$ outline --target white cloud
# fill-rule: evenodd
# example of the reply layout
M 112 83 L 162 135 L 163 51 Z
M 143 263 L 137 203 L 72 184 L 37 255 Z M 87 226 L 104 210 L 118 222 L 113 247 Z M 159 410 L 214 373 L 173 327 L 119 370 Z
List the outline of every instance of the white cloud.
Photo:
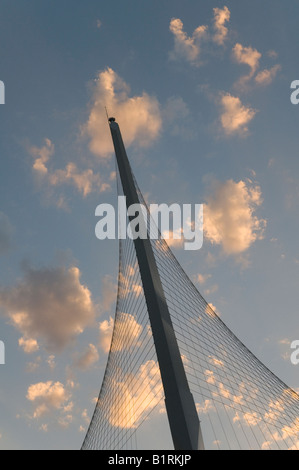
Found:
M 38 340 L 43 341 L 47 349 L 53 351 L 62 349 L 78 335 L 84 331 L 85 327 L 91 324 L 94 319 L 94 308 L 89 289 L 80 282 L 80 270 L 74 266 L 68 269 L 59 267 L 35 269 L 26 267 L 23 280 L 13 287 L 1 288 L 0 293 L 0 305 L 5 311 L 11 322 L 23 335 L 25 339 Z
M 225 25 L 230 19 L 230 12 L 229 10 L 225 5 L 223 9 L 219 8 L 215 8 L 213 9 L 214 13 L 214 25 L 215 33 L 213 37 L 213 40 L 219 45 L 223 45 L 227 37 L 228 33 L 228 29 Z
M 170 30 L 174 36 L 174 50 L 170 54 L 170 59 L 175 60 L 181 59 L 185 60 L 193 65 L 199 65 L 200 53 L 200 44 L 202 39 L 206 36 L 207 30 L 207 26 L 200 26 L 195 29 L 191 37 L 187 36 L 183 29 L 183 22 L 178 18 L 173 18 L 170 23 Z
M 234 134 L 238 134 L 243 136 L 248 133 L 248 125 L 252 120 L 256 114 L 256 110 L 253 109 L 242 104 L 242 103 L 239 97 L 232 96 L 231 94 L 222 94 L 220 99 L 220 103 L 222 110 L 220 117 L 221 126 L 224 131 L 226 135 L 230 136 Z
M 207 202 L 204 206 L 204 232 L 206 237 L 212 244 L 221 245 L 224 253 L 229 254 L 237 255 L 248 250 L 255 241 L 263 238 L 263 230 L 266 224 L 264 220 L 258 218 L 255 214 L 257 207 L 261 205 L 262 201 L 260 186 L 255 186 L 248 182 L 240 181 L 236 183 L 232 180 L 229 180 L 224 183 L 216 182 L 214 186 L 214 193 L 207 198 Z
M 105 111 L 105 106 L 109 113 L 116 118 L 120 125 L 126 148 L 134 143 L 142 147 L 147 147 L 158 138 L 162 124 L 159 102 L 156 98 L 151 96 L 144 92 L 139 96 L 130 97 L 130 91 L 129 86 L 110 68 L 99 73 L 95 82 L 90 112 L 88 120 L 82 128 L 82 134 L 87 136 L 90 140 L 89 147 L 92 153 L 102 158 L 108 158 L 113 152 L 113 146 Z

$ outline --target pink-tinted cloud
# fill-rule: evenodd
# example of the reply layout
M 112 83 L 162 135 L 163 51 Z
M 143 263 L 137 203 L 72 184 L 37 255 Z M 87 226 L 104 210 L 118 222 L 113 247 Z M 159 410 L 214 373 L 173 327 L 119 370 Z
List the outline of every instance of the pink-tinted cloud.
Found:
M 121 127 L 122 133 L 127 148 L 134 143 L 142 147 L 147 147 L 158 138 L 161 130 L 162 122 L 159 102 L 155 97 L 151 96 L 145 92 L 138 96 L 130 96 L 130 88 L 117 74 L 113 69 L 107 68 L 106 70 L 99 72 L 97 79 L 95 80 L 88 120 L 82 128 L 82 134 L 88 137 L 90 151 L 94 154 L 102 158 L 108 158 L 113 152 L 113 146 L 107 120 L 105 108 L 106 107 L 110 115 L 115 116 Z
M 67 345 L 89 325 L 93 322 L 95 315 L 94 307 L 89 289 L 80 282 L 81 272 L 74 266 L 68 269 L 59 267 L 35 269 L 27 267 L 24 273 L 24 278 L 14 286 L 0 289 L 0 305 L 13 326 L 22 333 L 21 346 L 29 347 L 33 340 L 37 341 L 51 351 L 59 351 Z
M 214 25 L 215 33 L 213 37 L 214 42 L 215 42 L 219 45 L 223 45 L 228 35 L 228 29 L 226 25 L 227 21 L 228 23 L 230 19 L 230 13 L 229 9 L 225 6 L 224 5 L 223 9 L 219 8 L 214 8 Z
M 244 136 L 248 133 L 248 125 L 252 120 L 256 114 L 256 110 L 244 105 L 241 101 L 239 97 L 233 96 L 228 93 L 226 94 L 222 94 L 220 101 L 221 108 L 220 121 L 222 128 L 226 135 L 230 136 L 236 134 Z
M 207 202 L 204 207 L 204 232 L 206 237 L 212 244 L 221 245 L 225 254 L 232 255 L 237 255 L 246 251 L 258 240 L 263 238 L 264 229 L 266 223 L 264 219 L 259 219 L 255 213 L 256 210 L 262 203 L 261 191 L 259 186 L 243 181 L 235 182 L 231 179 L 223 183 L 219 182 L 215 183 L 213 193 L 207 198 Z
M 198 26 L 190 37 L 184 32 L 183 27 L 183 22 L 178 18 L 173 18 L 170 23 L 170 30 L 174 36 L 174 50 L 170 54 L 170 60 L 178 60 L 182 59 L 185 60 L 193 65 L 199 65 L 200 63 L 201 40 L 206 36 L 207 30 L 207 26 Z

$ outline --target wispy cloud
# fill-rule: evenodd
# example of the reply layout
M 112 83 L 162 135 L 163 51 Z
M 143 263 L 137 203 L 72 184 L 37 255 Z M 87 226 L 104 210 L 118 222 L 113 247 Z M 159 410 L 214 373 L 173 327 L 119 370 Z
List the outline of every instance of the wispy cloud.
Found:
M 265 69 L 257 73 L 256 77 L 255 78 L 255 82 L 259 85 L 268 85 L 272 83 L 272 82 L 275 78 L 277 74 L 281 69 L 281 66 L 278 64 L 269 69 Z
M 213 11 L 214 15 L 213 18 L 213 33 L 209 31 L 209 27 L 206 25 L 201 25 L 196 28 L 190 36 L 184 31 L 184 26 L 183 21 L 179 18 L 172 18 L 169 28 L 174 37 L 174 49 L 170 52 L 169 56 L 171 60 L 183 60 L 189 63 L 193 66 L 200 66 L 202 62 L 201 56 L 202 52 L 202 45 L 203 41 L 209 42 L 213 42 L 219 46 L 223 46 L 228 36 L 228 31 L 227 24 L 230 19 L 230 10 L 225 6 L 222 8 L 214 8 Z
M 185 60 L 193 65 L 200 65 L 201 40 L 206 36 L 207 32 L 207 26 L 203 25 L 196 28 L 191 36 L 189 36 L 184 32 L 183 28 L 184 26 L 182 20 L 178 18 L 173 18 L 170 23 L 169 29 L 174 36 L 174 50 L 169 54 L 170 60 Z
M 253 80 L 255 84 L 260 85 L 267 85 L 271 84 L 274 79 L 281 68 L 282 67 L 278 64 L 268 69 L 266 68 L 258 72 L 260 66 L 260 62 L 262 55 L 258 50 L 251 47 L 244 47 L 242 44 L 238 43 L 233 47 L 233 57 L 235 61 L 239 64 L 244 64 L 249 66 L 250 70 L 248 74 L 243 76 L 235 83 L 235 87 L 241 90 L 246 90 L 249 84 L 250 80 Z
M 214 27 L 215 33 L 213 37 L 214 42 L 215 42 L 219 45 L 223 45 L 228 35 L 228 29 L 226 25 L 227 21 L 228 23 L 230 19 L 230 12 L 228 8 L 229 7 L 224 6 L 223 9 L 219 8 L 214 8 Z
M 32 167 L 34 173 L 37 177 L 39 181 L 43 186 L 46 184 L 50 187 L 69 185 L 74 187 L 85 197 L 93 191 L 103 192 L 110 188 L 110 184 L 102 181 L 100 174 L 95 172 L 91 169 L 82 170 L 80 171 L 75 163 L 69 162 L 64 169 L 49 170 L 48 165 L 49 161 L 55 152 L 54 144 L 47 137 L 43 146 L 39 147 L 33 146 L 28 149 L 30 154 L 34 157 L 34 161 Z
M 238 43 L 234 46 L 233 51 L 233 56 L 237 63 L 241 64 L 245 64 L 249 66 L 250 70 L 249 78 L 250 77 L 256 72 L 256 71 L 259 66 L 259 62 L 262 56 L 260 52 L 255 49 L 251 47 L 245 47 L 239 43 Z
M 92 344 L 89 344 L 87 348 L 85 350 L 81 355 L 82 356 L 77 357 L 74 363 L 76 367 L 77 367 L 82 370 L 85 370 L 89 368 L 99 360 L 99 354 L 96 346 Z

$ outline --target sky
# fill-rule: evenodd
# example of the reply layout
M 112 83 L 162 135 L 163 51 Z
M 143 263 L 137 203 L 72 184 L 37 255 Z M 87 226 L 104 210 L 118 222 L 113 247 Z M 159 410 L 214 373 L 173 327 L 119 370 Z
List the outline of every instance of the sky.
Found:
M 103 2 L 96 1 L 2 0 L 0 10 L 0 79 L 5 85 L 5 104 L 0 106 L 0 340 L 5 344 L 5 365 L 0 365 L 0 449 L 80 449 L 92 413 L 106 366 L 111 320 L 115 308 L 118 265 L 118 240 L 99 241 L 95 235 L 95 208 L 102 203 L 116 204 L 115 160 L 104 107 L 119 123 L 136 178 L 147 201 L 157 203 L 204 204 L 204 244 L 194 253 L 173 246 L 175 255 L 207 301 L 214 305 L 221 318 L 261 361 L 291 387 L 299 391 L 299 366 L 291 363 L 291 343 L 299 338 L 298 308 L 299 256 L 298 242 L 299 224 L 298 106 L 291 103 L 291 83 L 298 79 L 298 2 L 290 0 L 285 4 L 278 0 L 209 2 L 194 0 Z

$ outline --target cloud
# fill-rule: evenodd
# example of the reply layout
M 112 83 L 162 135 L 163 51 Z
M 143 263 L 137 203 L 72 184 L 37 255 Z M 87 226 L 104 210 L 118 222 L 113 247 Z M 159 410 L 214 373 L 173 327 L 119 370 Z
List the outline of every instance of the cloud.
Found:
M 249 66 L 250 70 L 248 74 L 241 77 L 235 84 L 236 87 L 242 90 L 246 89 L 248 82 L 252 78 L 259 67 L 259 62 L 262 56 L 260 52 L 255 49 L 251 47 L 245 47 L 238 42 L 233 49 L 233 57 L 235 61 L 239 64 L 244 64 Z
M 242 76 L 235 84 L 235 86 L 242 90 L 246 90 L 249 81 L 253 79 L 256 84 L 265 86 L 271 84 L 277 74 L 280 69 L 281 71 L 281 66 L 278 64 L 269 69 L 265 69 L 258 72 L 262 55 L 259 51 L 251 47 L 245 47 L 238 42 L 233 49 L 233 57 L 237 63 L 242 64 L 248 65 L 250 69 L 249 74 Z
M 280 72 L 281 68 L 282 67 L 278 64 L 269 69 L 265 69 L 261 71 L 256 75 L 255 80 L 258 85 L 268 85 L 272 83 L 272 82 L 275 78 L 279 70 Z
M 94 308 L 89 289 L 80 282 L 80 270 L 74 266 L 67 269 L 62 267 L 34 269 L 30 267 L 25 268 L 23 280 L 13 287 L 1 288 L 0 293 L 0 305 L 5 311 L 12 325 L 20 331 L 25 339 L 20 341 L 22 346 L 29 345 L 28 340 L 42 340 L 49 351 L 62 350 L 94 320 Z
M 195 281 L 199 283 L 201 285 L 205 284 L 207 281 L 207 280 L 211 278 L 211 275 L 209 274 L 205 275 L 198 273 L 195 278 Z
M 128 350 L 133 347 L 137 347 L 141 345 L 139 339 L 142 333 L 143 329 L 142 325 L 138 323 L 133 315 L 123 312 L 119 312 L 118 315 L 115 332 L 114 329 L 114 320 L 111 316 L 109 320 L 105 320 L 99 323 L 99 329 L 100 335 L 99 340 L 99 344 L 105 353 L 109 353 L 110 347 L 112 345 L 112 351 L 117 351 Z M 114 331 L 113 344 L 111 345 L 111 343 L 113 331 Z
M 255 116 L 257 111 L 247 106 L 243 105 L 239 97 L 232 96 L 231 94 L 227 93 L 222 95 L 220 99 L 220 103 L 222 110 L 220 117 L 221 126 L 224 131 L 226 135 L 230 136 L 234 134 L 238 134 L 244 136 L 248 133 L 248 125 Z
M 94 173 L 92 169 L 88 169 L 79 171 L 76 164 L 72 162 L 69 162 L 64 169 L 59 169 L 51 171 L 49 170 L 47 165 L 50 159 L 55 154 L 55 148 L 50 139 L 45 139 L 45 145 L 39 148 L 35 146 L 33 146 L 28 149 L 30 154 L 34 157 L 34 160 L 32 168 L 39 181 L 44 185 L 46 183 L 50 186 L 72 185 L 85 197 L 93 191 L 103 192 L 110 188 L 110 184 L 103 182 L 99 173 Z
M 28 387 L 26 398 L 34 405 L 33 413 L 30 419 L 39 420 L 48 414 L 60 427 L 66 429 L 73 421 L 73 417 L 72 412 L 75 404 L 70 400 L 72 395 L 70 390 L 73 386 L 68 382 L 66 386 L 59 382 L 48 381 L 46 382 L 41 382 L 33 384 Z M 46 433 L 48 430 L 48 424 L 44 423 L 38 428 Z
M 79 369 L 85 370 L 91 367 L 94 363 L 98 362 L 99 358 L 99 354 L 97 349 L 95 345 L 91 344 L 89 344 L 82 356 L 78 358 L 75 362 L 76 367 L 81 368 Z
M 112 349 L 114 351 L 128 350 L 133 347 L 140 346 L 141 344 L 139 339 L 143 330 L 142 325 L 138 323 L 134 316 L 128 313 L 120 312 L 118 316 L 113 340 Z
M 170 54 L 170 60 L 178 60 L 182 59 L 185 60 L 193 65 L 199 65 L 200 49 L 200 44 L 202 39 L 206 36 L 207 30 L 207 26 L 200 26 L 195 29 L 191 37 L 188 37 L 186 33 L 183 30 L 183 22 L 178 18 L 173 18 L 170 23 L 169 29 L 173 33 L 174 37 L 174 50 Z
M 261 205 L 262 200 L 260 187 L 249 182 L 228 180 L 224 183 L 216 182 L 214 186 L 214 193 L 207 198 L 207 202 L 204 206 L 204 232 L 206 237 L 212 244 L 221 245 L 224 253 L 228 255 L 238 255 L 248 250 L 255 241 L 263 238 L 263 233 L 266 223 L 264 220 L 258 218 L 255 214 L 256 209 Z
M 50 139 L 46 138 L 44 146 L 40 147 L 33 146 L 29 148 L 29 152 L 34 158 L 35 156 L 35 160 L 33 164 L 33 168 L 36 173 L 41 176 L 48 174 L 48 170 L 46 166 L 47 163 L 52 155 L 54 154 L 55 150 L 54 144 L 52 143 Z
M 6 253 L 11 249 L 12 245 L 11 241 L 13 232 L 13 229 L 8 217 L 2 212 L 0 210 L 0 256 Z
M 230 19 L 230 12 L 229 10 L 225 5 L 223 9 L 219 8 L 215 8 L 213 9 L 214 13 L 214 25 L 215 33 L 213 37 L 214 42 L 215 42 L 219 45 L 223 45 L 227 37 L 228 33 L 228 29 L 225 25 Z
M 208 303 L 205 310 L 205 313 L 209 316 L 213 318 L 217 317 L 216 316 L 220 317 L 220 314 L 218 310 L 212 303 Z
M 134 274 L 135 270 L 132 271 L 132 266 L 127 266 L 126 268 L 126 272 L 124 273 L 121 272 L 119 276 L 119 289 L 118 294 L 120 298 L 123 298 L 127 296 L 132 293 L 135 297 L 139 297 L 143 293 L 143 289 L 142 285 L 140 281 L 134 282 L 131 278 L 128 283 L 128 276 L 132 277 Z
M 206 399 L 202 405 L 198 403 L 196 403 L 196 408 L 199 415 L 211 413 L 212 411 L 216 411 L 216 409 L 212 401 L 208 399 Z
M 173 231 L 172 230 L 164 231 L 162 234 L 163 239 L 167 242 L 167 244 L 170 248 L 177 249 L 183 249 L 184 245 L 184 239 L 183 230 L 184 229 L 180 228 Z
M 36 340 L 34 339 L 26 339 L 22 337 L 22 338 L 19 339 L 19 346 L 22 347 L 25 353 L 30 354 L 35 352 L 39 350 L 39 346 Z
M 64 404 L 69 400 L 70 396 L 63 384 L 58 382 L 47 381 L 49 382 L 42 382 L 30 385 L 28 388 L 26 399 L 35 404 L 35 409 L 33 413 L 33 418 L 37 419 L 53 410 L 57 410 L 62 409 Z
M 259 66 L 259 62 L 262 56 L 260 52 L 255 49 L 251 47 L 245 47 L 239 43 L 238 43 L 234 46 L 233 51 L 233 56 L 237 63 L 241 64 L 245 64 L 249 66 L 250 68 L 250 76 L 251 76 L 255 73 Z
M 111 187 L 108 183 L 102 184 L 101 178 L 99 174 L 95 174 L 92 169 L 88 169 L 84 171 L 79 172 L 77 167 L 75 163 L 69 162 L 64 170 L 57 170 L 49 176 L 49 183 L 54 186 L 66 184 L 71 184 L 85 197 L 93 191 L 103 192 Z
M 110 349 L 114 325 L 114 320 L 111 316 L 109 320 L 105 320 L 99 323 L 100 338 L 99 342 L 100 346 L 106 354 L 107 353 L 108 353 Z
M 160 373 L 158 364 L 154 360 L 150 360 L 142 364 L 134 376 L 127 374 L 121 382 L 115 382 L 112 388 L 112 395 L 109 402 L 112 406 L 106 411 L 110 424 L 123 429 L 136 428 L 148 413 L 153 410 L 156 406 L 160 404 L 160 412 L 164 411 L 163 394 L 160 379 Z
M 88 120 L 82 127 L 82 135 L 86 136 L 90 139 L 89 146 L 91 152 L 96 155 L 102 158 L 108 158 L 113 152 L 113 146 L 105 111 L 105 106 L 111 115 L 115 116 L 121 127 L 123 137 L 127 148 L 135 143 L 141 147 L 147 147 L 158 138 L 162 126 L 162 122 L 159 103 L 157 99 L 144 92 L 139 96 L 130 97 L 130 91 L 129 87 L 110 67 L 100 73 L 95 81 L 91 106 Z

